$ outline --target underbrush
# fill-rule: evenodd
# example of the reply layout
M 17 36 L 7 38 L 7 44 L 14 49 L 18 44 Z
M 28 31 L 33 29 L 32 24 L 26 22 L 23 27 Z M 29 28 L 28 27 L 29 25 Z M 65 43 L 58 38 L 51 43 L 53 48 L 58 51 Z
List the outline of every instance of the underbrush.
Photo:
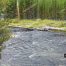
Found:
M 8 40 L 10 36 L 10 31 L 8 27 L 8 23 L 9 24 L 6 20 L 4 21 L 0 20 L 0 52 L 2 48 L 2 43 Z

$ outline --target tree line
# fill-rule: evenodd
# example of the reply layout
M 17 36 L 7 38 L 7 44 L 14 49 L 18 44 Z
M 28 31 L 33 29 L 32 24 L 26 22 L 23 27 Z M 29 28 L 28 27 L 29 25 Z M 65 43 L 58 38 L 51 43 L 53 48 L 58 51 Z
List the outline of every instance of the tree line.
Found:
M 50 19 L 62 19 L 62 20 L 66 19 L 66 0 L 6 0 L 1 0 L 0 5 L 0 14 L 3 13 L 5 13 L 6 18 L 16 18 L 18 15 L 18 10 L 19 12 L 19 17 L 22 19 L 38 19 L 36 18 L 47 19 L 45 18 Z M 17 6 L 17 1 L 18 1 L 19 6 Z

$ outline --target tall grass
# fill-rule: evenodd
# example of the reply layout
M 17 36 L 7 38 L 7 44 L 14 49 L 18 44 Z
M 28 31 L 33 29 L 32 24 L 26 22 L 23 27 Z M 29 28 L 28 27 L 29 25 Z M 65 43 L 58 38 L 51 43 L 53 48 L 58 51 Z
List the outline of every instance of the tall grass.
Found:
M 66 19 L 66 0 L 21 0 L 20 3 L 20 8 L 22 4 L 22 8 L 20 9 L 24 9 L 24 10 L 28 8 L 29 8 L 31 9 L 27 10 L 24 12 L 26 14 L 26 18 L 31 18 L 33 15 L 35 18 L 39 17 L 37 18 L 42 18 L 55 19 Z M 34 4 L 36 4 L 34 7 L 30 8 L 30 6 Z M 23 15 L 23 10 L 22 13 Z M 24 5 L 23 6 L 23 4 L 24 4 Z M 30 17 L 30 15 L 31 15 L 31 16 Z M 21 17 L 22 17 L 22 16 L 21 15 Z
M 9 23 L 5 21 L 0 20 L 0 45 L 5 41 L 8 39 L 9 39 L 10 35 L 9 28 L 8 30 L 8 25 Z
M 1 21 L 0 19 L 0 53 L 2 49 L 2 43 L 7 40 L 8 40 L 10 36 L 10 32 L 8 28 L 7 29 L 8 23 L 5 21 Z
M 20 6 L 20 12 L 21 18 L 41 18 L 45 19 L 43 18 L 54 19 L 66 19 L 66 0 L 19 0 L 20 2 L 19 1 L 20 5 L 19 8 Z M 15 18 L 15 13 L 17 16 L 16 7 L 16 0 L 7 0 L 9 1 L 7 5 L 8 6 L 7 9 L 7 13 L 8 17 L 12 17 L 12 14 Z M 30 8 L 33 4 L 36 4 L 34 7 Z M 25 12 L 23 11 L 26 10 Z

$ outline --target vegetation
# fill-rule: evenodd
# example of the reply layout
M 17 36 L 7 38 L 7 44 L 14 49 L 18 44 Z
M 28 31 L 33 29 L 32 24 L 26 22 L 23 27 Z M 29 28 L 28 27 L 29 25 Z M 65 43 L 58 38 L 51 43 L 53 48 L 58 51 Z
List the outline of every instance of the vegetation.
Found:
M 18 11 L 20 12 L 18 12 L 20 15 L 19 16 L 23 19 L 34 19 L 38 18 L 45 19 L 63 19 L 61 20 L 66 19 L 66 0 L 1 0 L 3 2 L 0 2 L 0 6 L 1 4 L 0 8 L 0 12 L 2 12 L 4 7 L 4 11 L 6 13 L 6 17 L 11 18 L 16 18 L 17 14 L 18 16 L 17 11 L 18 8 L 19 10 Z M 19 6 L 15 5 L 18 4 L 17 1 L 19 2 Z
M 9 29 L 7 28 L 8 24 L 6 21 L 0 21 L 0 50 L 1 52 L 2 44 L 3 42 L 9 39 L 10 35 Z
M 6 41 L 9 37 L 9 32 L 7 28 L 8 23 L 9 21 L 9 26 L 19 26 L 27 28 L 41 28 L 46 26 L 50 26 L 64 28 L 66 27 L 66 20 L 65 22 L 66 18 L 66 0 L 0 0 L 0 17 L 2 13 L 3 15 L 4 13 L 4 16 L 7 20 L 8 18 L 11 20 L 6 21 L 2 21 L 1 19 L 0 24 L 0 45 L 4 42 L 2 41 Z M 18 21 L 15 19 L 17 16 L 20 21 Z M 21 21 L 20 19 L 21 17 Z
M 66 28 L 66 21 L 58 20 L 51 20 L 45 19 L 43 20 L 39 19 L 31 20 L 25 19 L 27 20 L 21 20 L 18 22 L 17 23 L 16 19 L 12 19 L 10 22 L 9 26 L 18 27 L 16 26 L 27 28 L 41 28 L 47 26 L 55 27 L 62 28 Z

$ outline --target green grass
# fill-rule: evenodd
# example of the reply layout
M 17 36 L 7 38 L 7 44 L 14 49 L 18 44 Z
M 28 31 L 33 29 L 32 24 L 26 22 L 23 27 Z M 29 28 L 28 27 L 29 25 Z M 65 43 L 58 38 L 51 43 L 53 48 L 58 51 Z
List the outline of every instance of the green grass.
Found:
M 0 53 L 2 49 L 2 43 L 6 41 L 10 38 L 10 32 L 8 28 L 8 24 L 6 20 L 4 21 L 0 20 Z
M 54 20 L 50 20 L 46 19 L 42 20 L 38 19 L 34 20 L 26 20 L 28 19 L 24 20 L 20 20 L 18 23 L 17 20 L 13 19 L 12 19 L 9 25 L 12 26 L 18 27 L 16 26 L 18 26 L 26 28 L 42 28 L 46 26 L 57 27 L 62 28 L 66 28 L 66 21 Z

